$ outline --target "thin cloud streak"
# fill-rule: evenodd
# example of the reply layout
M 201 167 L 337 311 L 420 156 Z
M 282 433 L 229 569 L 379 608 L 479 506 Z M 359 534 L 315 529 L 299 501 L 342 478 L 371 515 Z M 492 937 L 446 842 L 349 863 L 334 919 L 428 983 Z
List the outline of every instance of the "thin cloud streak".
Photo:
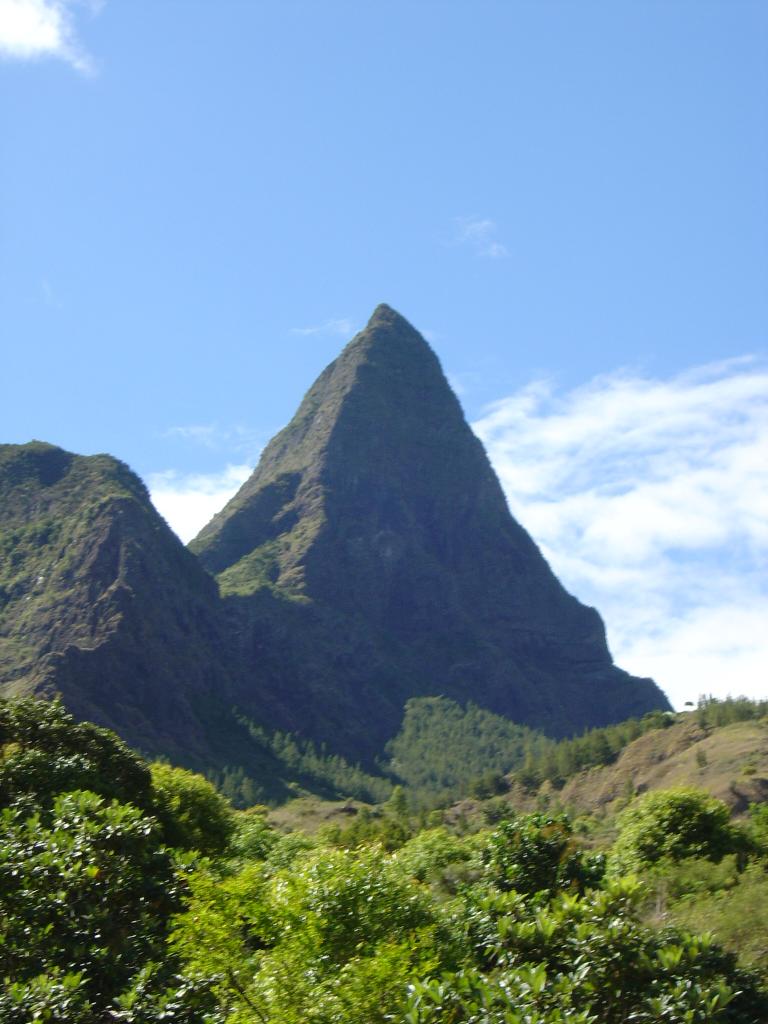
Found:
M 635 673 L 653 675 L 677 704 L 705 692 L 767 695 L 768 597 L 765 571 L 768 555 L 768 365 L 746 358 L 696 368 L 665 381 L 625 372 L 600 377 L 567 394 L 559 394 L 551 381 L 537 381 L 490 407 L 475 426 L 499 474 L 513 512 L 530 531 L 565 584 L 582 599 L 596 605 L 604 615 L 612 649 L 619 663 Z
M 193 424 L 172 426 L 163 432 L 164 437 L 183 441 L 211 451 L 226 451 L 255 461 L 263 445 L 263 437 L 251 428 L 241 425 L 222 426 L 215 423 L 210 424 Z
M 292 328 L 290 333 L 301 336 L 328 335 L 342 337 L 346 338 L 351 336 L 356 332 L 356 328 L 353 322 L 348 318 L 340 318 L 336 319 L 330 319 L 322 324 L 308 327 L 298 327 Z
M 456 218 L 456 243 L 468 246 L 479 257 L 493 259 L 505 259 L 509 254 L 508 248 L 497 239 L 497 225 L 493 220 L 486 218 Z
M 90 74 L 94 72 L 94 63 L 79 42 L 75 28 L 74 10 L 78 7 L 85 7 L 92 15 L 97 13 L 104 4 L 98 0 L 0 0 L 0 58 L 20 60 L 33 60 L 45 58 L 55 58 L 64 60 L 81 73 Z

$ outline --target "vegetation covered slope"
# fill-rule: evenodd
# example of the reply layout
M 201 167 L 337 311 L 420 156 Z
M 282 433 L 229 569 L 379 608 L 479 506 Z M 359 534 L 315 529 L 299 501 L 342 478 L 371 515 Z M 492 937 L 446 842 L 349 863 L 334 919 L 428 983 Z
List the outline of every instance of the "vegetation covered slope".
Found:
M 510 515 L 498 481 L 426 341 L 390 307 L 379 306 L 367 326 L 313 384 L 291 423 L 269 443 L 253 476 L 190 546 L 218 579 L 240 641 L 241 661 L 260 679 L 267 678 L 277 725 L 333 744 L 340 753 L 370 760 L 396 732 L 408 697 L 440 694 L 477 705 L 560 736 L 668 705 L 653 681 L 633 678 L 612 665 L 599 615 L 574 599 L 560 585 L 528 534 Z M 248 712 L 251 695 L 246 684 L 240 698 Z
M 465 797 L 450 812 L 455 816 L 505 813 L 505 807 L 517 812 L 547 809 L 610 820 L 637 795 L 681 787 L 695 788 L 718 799 L 735 814 L 743 816 L 751 805 L 768 802 L 768 701 L 702 698 L 696 710 L 678 714 L 658 712 L 558 741 L 532 731 L 519 729 L 471 706 L 464 710 L 443 700 L 410 702 L 403 730 L 391 744 L 392 766 L 398 769 L 413 806 L 442 806 Z M 455 767 L 445 750 L 455 750 Z
M 745 812 L 750 803 L 768 799 L 768 720 L 763 709 L 762 716 L 719 724 L 708 720 L 705 707 L 702 712 L 693 712 L 664 728 L 653 730 L 637 738 L 623 749 L 613 763 L 595 766 L 568 777 L 557 795 L 563 805 L 584 812 L 593 812 L 617 806 L 630 794 L 681 786 L 694 786 L 710 793 L 738 812 Z
M 153 508 L 144 484 L 123 464 L 107 455 L 77 456 L 45 443 L 0 446 L 0 685 L 4 693 L 60 693 L 76 716 L 113 727 L 136 748 L 188 760 L 210 761 L 221 716 L 229 714 L 232 685 L 216 585 Z
M 768 1017 L 764 961 L 729 931 L 730 953 L 709 935 L 697 935 L 644 912 L 644 895 L 658 878 L 685 889 L 684 873 L 720 875 L 725 866 L 758 903 L 768 892 L 766 833 L 732 824 L 722 803 L 695 791 L 682 790 L 641 798 L 622 815 L 616 845 L 598 853 L 583 846 L 565 815 L 514 815 L 465 835 L 440 826 L 421 830 L 401 800 L 393 798 L 383 810 L 383 829 L 356 838 L 277 833 L 258 808 L 236 814 L 202 777 L 164 765 L 145 765 L 104 729 L 75 724 L 60 705 L 27 701 L 0 702 L 0 1020 L 9 1024 L 100 1024 L 107 1020 L 133 1024 L 469 1024 L 658 1024 L 762 1024 Z M 645 885 L 621 875 L 625 862 L 642 875 Z

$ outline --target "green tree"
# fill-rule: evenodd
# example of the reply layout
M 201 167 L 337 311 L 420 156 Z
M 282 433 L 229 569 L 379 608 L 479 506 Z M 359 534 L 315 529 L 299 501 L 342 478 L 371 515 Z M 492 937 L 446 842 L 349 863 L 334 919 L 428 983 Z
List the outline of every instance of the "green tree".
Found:
M 619 835 L 609 858 L 610 871 L 614 874 L 640 870 L 663 859 L 679 860 L 686 857 L 703 857 L 717 861 L 727 854 L 744 850 L 746 846 L 745 834 L 731 823 L 729 809 L 723 802 L 701 791 L 691 788 L 681 787 L 648 793 L 631 803 L 618 818 Z
M 472 844 L 466 840 L 460 839 L 443 827 L 427 829 L 419 833 L 405 844 L 396 854 L 394 860 L 407 875 L 421 882 L 444 882 L 449 871 L 459 869 L 473 858 L 475 851 Z
M 499 825 L 488 837 L 484 854 L 485 878 L 503 891 L 513 890 L 528 895 L 570 887 L 579 889 L 598 882 L 602 873 L 602 858 L 587 858 L 578 848 L 573 838 L 570 820 L 564 815 L 551 817 L 540 814 L 523 815 Z
M 215 1024 L 220 1021 L 208 978 L 182 978 L 166 944 L 169 916 L 180 909 L 181 882 L 160 824 L 146 813 L 163 801 L 152 789 L 149 767 L 111 732 L 86 723 L 76 723 L 60 702 L 25 699 L 0 702 L 0 1021 L 4 1024 L 26 1024 L 36 1021 L 58 1024 L 101 1024 L 107 1018 L 127 1024 Z M 166 828 L 190 828 L 189 799 L 185 796 L 172 816 L 170 802 L 165 800 Z
M 226 851 L 235 827 L 234 813 L 229 803 L 212 784 L 199 774 L 163 763 L 155 762 L 151 767 L 153 794 L 152 810 L 162 827 L 165 840 L 168 845 L 186 850 L 195 850 L 207 856 L 218 856 Z
M 219 975 L 218 991 L 220 1002 L 236 1024 L 261 1020 L 276 1024 L 302 1024 L 307 1021 L 353 1024 L 384 1024 L 397 1016 L 405 1000 L 408 982 L 422 972 L 452 965 L 450 933 L 428 891 L 405 875 L 392 857 L 376 847 L 352 851 L 327 849 L 305 854 L 288 869 L 271 873 L 268 864 L 249 864 L 242 872 L 219 881 L 206 872 L 197 872 L 190 880 L 192 891 L 188 912 L 177 920 L 173 943 L 193 976 Z
M 238 858 L 245 860 L 265 860 L 280 839 L 280 834 L 273 829 L 267 820 L 266 808 L 256 806 L 246 811 L 238 812 L 235 816 L 234 829 L 230 845 L 232 853 Z
M 102 1007 L 126 988 L 132 976 L 149 961 L 164 958 L 167 917 L 180 908 L 178 887 L 171 857 L 162 846 L 158 826 L 135 809 L 84 791 L 56 796 L 49 815 L 29 814 L 18 808 L 5 808 L 0 814 L 0 975 L 21 983 L 43 975 L 83 975 L 85 992 Z
M 58 793 L 76 790 L 89 790 L 109 799 L 114 799 L 146 809 L 151 803 L 151 780 L 147 765 L 111 732 L 88 723 L 77 723 L 60 702 L 25 698 L 0 702 L 0 808 L 25 797 L 31 807 L 49 806 Z

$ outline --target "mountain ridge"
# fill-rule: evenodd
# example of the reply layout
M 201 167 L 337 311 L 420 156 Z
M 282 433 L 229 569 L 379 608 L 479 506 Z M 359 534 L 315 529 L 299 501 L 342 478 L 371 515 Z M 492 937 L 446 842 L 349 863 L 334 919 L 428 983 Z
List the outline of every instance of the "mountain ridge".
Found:
M 269 443 L 251 477 L 186 550 L 152 506 L 145 486 L 128 467 L 107 455 L 78 456 L 44 443 L 0 446 L 0 691 L 60 693 L 77 715 L 114 728 L 139 749 L 198 764 L 272 764 L 244 723 L 295 734 L 372 770 L 399 727 L 408 698 L 443 694 L 560 736 L 669 706 L 653 681 L 634 678 L 612 664 L 600 615 L 566 592 L 523 527 L 511 516 L 500 483 L 428 343 L 399 313 L 381 304 L 368 324 L 315 380 L 289 424 Z

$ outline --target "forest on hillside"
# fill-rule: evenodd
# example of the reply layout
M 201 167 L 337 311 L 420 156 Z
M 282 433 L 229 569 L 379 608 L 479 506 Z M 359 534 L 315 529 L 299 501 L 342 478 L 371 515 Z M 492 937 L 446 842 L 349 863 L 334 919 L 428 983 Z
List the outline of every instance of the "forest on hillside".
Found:
M 368 803 L 384 802 L 398 784 L 407 789 L 412 808 L 426 811 L 470 795 L 481 799 L 499 795 L 515 785 L 534 793 L 545 781 L 558 791 L 572 776 L 589 769 L 612 764 L 629 743 L 648 732 L 663 730 L 681 721 L 681 717 L 663 710 L 559 740 L 468 702 L 465 706 L 443 696 L 413 698 L 407 701 L 401 728 L 387 746 L 387 756 L 373 769 L 366 769 L 305 739 L 279 731 L 272 732 L 243 719 L 254 741 L 268 754 L 270 771 L 292 781 L 294 791 L 306 791 L 328 799 L 355 798 Z M 753 701 L 742 698 L 713 699 L 702 697 L 696 709 L 682 716 L 699 724 L 704 731 L 740 722 L 759 721 L 768 715 L 768 701 Z M 272 803 L 275 781 L 266 775 L 253 776 L 240 766 L 209 771 L 208 776 L 236 807 L 244 808 L 259 802 Z
M 559 813 L 519 813 L 491 798 L 475 823 L 426 806 L 406 787 L 395 784 L 382 804 L 349 808 L 348 822 L 312 833 L 276 829 L 264 805 L 238 810 L 205 778 L 167 763 L 147 764 L 109 731 L 74 721 L 60 704 L 25 700 L 0 702 L 0 979 L 0 1022 L 167 1024 L 385 1024 L 603 1024 L 668 1021 L 683 1024 L 759 1024 L 768 1018 L 768 806 L 756 804 L 748 817 L 736 822 L 723 802 L 691 786 L 650 792 L 628 800 L 616 819 L 597 828 Z M 711 717 L 766 713 L 761 705 L 709 705 L 696 712 Z

